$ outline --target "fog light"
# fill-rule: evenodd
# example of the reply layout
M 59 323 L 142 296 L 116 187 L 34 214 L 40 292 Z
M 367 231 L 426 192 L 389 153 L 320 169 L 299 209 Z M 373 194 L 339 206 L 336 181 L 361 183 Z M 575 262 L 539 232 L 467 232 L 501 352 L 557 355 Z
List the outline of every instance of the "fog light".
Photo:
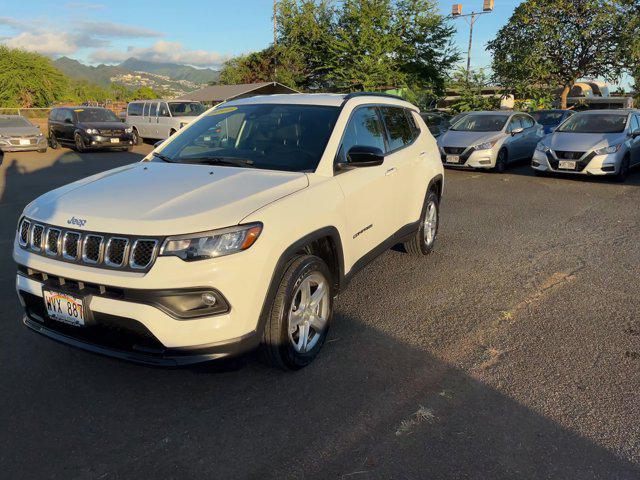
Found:
M 491 161 L 489 160 L 480 160 L 479 164 L 486 165 L 491 164 Z
M 534 160 L 532 160 L 532 166 L 536 167 L 540 166 L 540 163 Z
M 201 295 L 202 302 L 206 305 L 209 306 L 213 306 L 217 303 L 217 299 L 215 295 L 211 292 L 206 292 Z

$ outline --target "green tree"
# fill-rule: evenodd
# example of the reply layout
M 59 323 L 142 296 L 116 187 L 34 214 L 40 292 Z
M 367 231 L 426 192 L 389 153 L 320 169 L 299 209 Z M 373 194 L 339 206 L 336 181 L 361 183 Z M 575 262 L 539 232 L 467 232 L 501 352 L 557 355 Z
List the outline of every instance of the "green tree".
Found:
M 500 29 L 495 39 L 488 43 L 488 48 L 493 54 L 493 69 L 497 82 L 519 96 L 534 97 L 561 87 L 561 107 L 566 108 L 568 94 L 578 79 L 586 77 L 598 77 L 613 82 L 619 78 L 624 67 L 620 52 L 620 45 L 623 39 L 623 23 L 619 2 L 611 0 L 526 0 L 517 7 L 506 25 Z
M 500 96 L 494 95 L 487 95 L 484 91 L 491 83 L 490 78 L 483 69 L 472 71 L 467 76 L 467 71 L 464 67 L 454 71 L 449 87 L 457 92 L 460 98 L 450 107 L 454 112 L 494 110 L 500 107 Z
M 0 106 L 13 107 L 47 107 L 63 99 L 69 82 L 64 75 L 52 66 L 50 60 L 43 56 L 35 53 L 0 46 Z

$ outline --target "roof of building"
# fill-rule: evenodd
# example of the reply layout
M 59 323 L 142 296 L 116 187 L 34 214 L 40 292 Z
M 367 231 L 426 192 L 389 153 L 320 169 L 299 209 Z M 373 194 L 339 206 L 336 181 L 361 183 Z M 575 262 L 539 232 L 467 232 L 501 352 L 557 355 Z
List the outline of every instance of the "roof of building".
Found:
M 277 82 L 264 82 L 260 83 L 243 84 L 229 85 L 213 85 L 205 87 L 201 89 L 184 95 L 178 98 L 178 100 L 189 100 L 207 102 L 218 102 L 227 101 L 234 98 L 254 92 L 258 93 L 262 89 L 269 87 L 279 89 L 283 94 L 286 90 L 292 93 L 297 93 L 296 90 L 286 86 Z

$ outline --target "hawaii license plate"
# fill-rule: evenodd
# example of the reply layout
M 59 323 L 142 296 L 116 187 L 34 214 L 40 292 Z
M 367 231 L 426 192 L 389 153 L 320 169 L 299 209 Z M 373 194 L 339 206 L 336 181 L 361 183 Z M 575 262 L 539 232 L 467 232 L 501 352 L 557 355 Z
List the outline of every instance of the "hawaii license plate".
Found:
M 449 163 L 460 163 L 460 156 L 456 155 L 447 155 L 446 158 L 446 162 Z
M 20 145 L 23 146 L 30 145 L 31 143 L 32 142 L 28 139 L 20 139 L 19 142 Z
M 119 143 L 120 141 L 120 139 L 118 138 L 111 138 L 110 141 L 112 143 Z
M 559 162 L 559 168 L 562 169 L 566 169 L 575 170 L 576 168 L 576 161 L 570 161 L 562 160 L 560 161 Z
M 48 290 L 43 290 L 43 298 L 48 316 L 55 320 L 76 326 L 85 326 L 85 312 L 83 299 L 63 292 Z

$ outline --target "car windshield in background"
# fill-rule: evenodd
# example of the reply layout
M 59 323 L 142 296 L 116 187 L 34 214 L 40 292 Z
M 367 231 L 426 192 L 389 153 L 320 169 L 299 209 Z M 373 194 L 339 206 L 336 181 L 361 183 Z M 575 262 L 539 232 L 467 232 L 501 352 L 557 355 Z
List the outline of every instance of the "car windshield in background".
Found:
M 453 126 L 451 130 L 458 131 L 492 132 L 502 131 L 509 117 L 505 115 L 493 115 L 489 114 L 487 115 L 469 114 Z
M 339 109 L 335 107 L 308 105 L 272 104 L 255 104 L 249 105 L 221 107 L 212 111 L 192 124 L 164 148 L 161 152 L 162 157 L 153 160 L 179 163 L 194 163 L 229 166 L 238 166 L 287 171 L 312 171 L 316 169 L 337 119 Z
M 557 131 L 568 133 L 621 133 L 626 129 L 627 118 L 627 114 L 604 114 L 578 114 L 573 116 L 564 123 Z
M 32 126 L 32 124 L 28 122 L 25 118 L 21 117 L 0 117 L 0 128 L 21 127 Z
M 561 121 L 564 115 L 564 112 L 535 112 L 531 114 L 536 121 L 538 123 L 542 125 L 547 126 L 558 125 Z
M 205 107 L 201 104 L 197 102 L 169 102 L 169 108 L 172 116 L 176 117 L 185 116 L 198 116 L 205 111 Z
M 117 117 L 112 111 L 105 109 L 76 109 L 77 117 L 79 122 L 118 122 L 120 121 Z

